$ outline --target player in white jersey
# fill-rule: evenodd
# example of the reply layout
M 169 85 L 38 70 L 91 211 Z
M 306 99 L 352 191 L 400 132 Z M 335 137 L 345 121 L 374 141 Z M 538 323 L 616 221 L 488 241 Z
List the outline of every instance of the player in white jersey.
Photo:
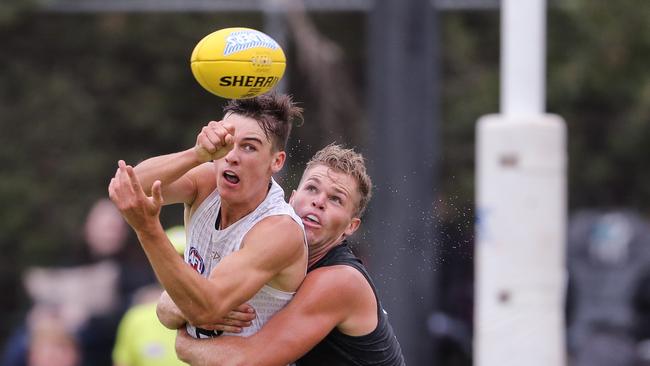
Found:
M 109 186 L 109 195 L 129 224 L 133 227 L 148 258 L 166 292 L 159 305 L 176 311 L 160 311 L 162 323 L 171 328 L 179 328 L 187 323 L 191 335 L 196 337 L 216 335 L 210 330 L 218 323 L 228 323 L 227 314 L 247 301 L 257 314 L 252 327 L 244 333 L 249 334 L 260 328 L 264 321 L 288 302 L 304 278 L 307 265 L 307 248 L 301 220 L 284 201 L 284 193 L 271 176 L 281 169 L 286 158 L 285 147 L 293 120 L 301 117 L 301 111 L 287 95 L 266 94 L 251 99 L 231 100 L 224 109 L 223 121 L 210 121 L 198 135 L 195 146 L 187 150 L 146 160 L 134 168 L 119 160 L 117 171 Z M 188 241 L 184 263 L 176 254 L 162 228 L 159 215 L 163 204 L 184 203 Z
M 215 190 L 199 207 L 189 221 L 187 231 L 188 242 L 190 243 L 185 252 L 185 260 L 202 275 L 207 276 L 219 263 L 221 259 L 240 249 L 242 241 L 248 231 L 256 224 L 267 217 L 277 215 L 288 215 L 302 226 L 301 220 L 284 200 L 284 191 L 273 179 L 268 194 L 264 201 L 253 211 L 235 223 L 225 229 L 220 230 L 215 227 L 215 222 L 219 222 L 219 209 L 221 202 L 219 192 Z M 255 309 L 256 317 L 252 321 L 252 325 L 244 328 L 240 335 L 246 336 L 255 333 L 274 314 L 282 308 L 293 296 L 294 292 L 287 292 L 276 289 L 268 285 L 264 285 L 247 303 Z M 187 327 L 188 333 L 198 338 L 216 335 L 212 330 L 198 329 L 189 323 Z

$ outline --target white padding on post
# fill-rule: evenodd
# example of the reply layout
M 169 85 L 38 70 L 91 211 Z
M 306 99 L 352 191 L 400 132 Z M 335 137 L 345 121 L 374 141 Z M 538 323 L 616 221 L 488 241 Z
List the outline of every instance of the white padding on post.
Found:
M 566 205 L 566 133 L 564 121 L 559 116 L 549 115 L 521 117 L 491 115 L 480 118 L 477 128 L 477 209 L 476 250 L 475 364 L 479 366 L 560 366 L 565 364 L 564 345 L 564 299 L 566 279 L 565 257 Z

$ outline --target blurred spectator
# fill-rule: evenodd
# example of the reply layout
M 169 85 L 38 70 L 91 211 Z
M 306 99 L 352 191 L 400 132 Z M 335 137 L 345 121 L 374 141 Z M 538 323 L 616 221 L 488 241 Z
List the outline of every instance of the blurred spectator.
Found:
M 156 306 L 163 289 L 158 285 L 152 285 L 140 289 L 134 299 L 134 305 L 126 313 L 120 323 L 115 346 L 113 350 L 113 366 L 177 366 L 186 364 L 177 358 L 175 348 L 176 331 L 168 329 L 161 324 L 156 314 Z M 166 230 L 167 235 L 179 254 L 183 256 L 185 245 L 185 232 L 183 226 L 176 226 Z
M 81 366 L 111 366 L 111 352 L 115 339 L 118 322 L 130 304 L 132 296 L 139 287 L 155 282 L 155 277 L 138 245 L 125 245 L 129 235 L 128 227 L 117 210 L 108 199 L 99 199 L 92 207 L 88 214 L 84 227 L 84 235 L 85 243 L 84 252 L 77 256 L 71 256 L 75 263 L 69 266 L 53 268 L 30 267 L 24 275 L 24 285 L 34 304 L 29 313 L 28 318 L 45 307 L 55 316 L 63 331 L 76 338 L 81 356 Z M 14 332 L 5 348 L 5 354 L 2 361 L 2 366 L 23 366 L 28 364 L 28 345 L 32 342 L 35 335 L 27 322 Z
M 156 315 L 156 308 L 157 302 L 163 290 L 155 284 L 150 287 L 142 289 L 142 303 L 137 303 L 127 311 L 118 328 L 116 342 L 113 352 L 113 366 L 169 366 L 186 365 L 182 361 L 178 360 L 175 350 L 176 331 L 168 329 L 161 324 Z
M 635 213 L 624 211 L 601 212 L 591 211 L 582 211 L 573 215 L 569 223 L 568 240 L 569 294 L 568 317 L 569 330 L 568 334 L 569 348 L 573 360 L 570 364 L 574 366 L 628 366 L 638 365 L 640 344 L 635 337 L 636 326 L 639 318 L 634 302 L 640 298 L 637 294 L 638 290 L 647 287 L 642 281 L 650 268 L 650 229 L 647 223 Z
M 57 313 L 44 306 L 34 309 L 28 321 L 31 336 L 28 347 L 27 366 L 78 366 L 81 360 L 81 356 L 78 344 L 74 336 L 66 330 L 62 320 L 59 317 Z

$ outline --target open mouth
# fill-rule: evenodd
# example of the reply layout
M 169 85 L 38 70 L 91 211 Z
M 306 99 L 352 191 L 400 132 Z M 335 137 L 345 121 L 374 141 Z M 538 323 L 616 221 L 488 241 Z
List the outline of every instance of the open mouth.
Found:
M 223 176 L 225 180 L 232 184 L 236 184 L 239 183 L 240 179 L 239 178 L 234 172 L 230 171 L 224 171 Z
M 318 217 L 312 214 L 308 214 L 303 218 L 309 222 L 315 223 L 316 224 L 320 224 L 320 221 Z

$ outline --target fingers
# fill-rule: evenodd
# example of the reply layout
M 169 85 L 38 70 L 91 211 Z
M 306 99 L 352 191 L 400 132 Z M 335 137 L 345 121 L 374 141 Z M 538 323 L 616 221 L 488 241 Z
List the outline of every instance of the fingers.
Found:
M 204 150 L 211 155 L 225 155 L 223 154 L 216 154 L 221 150 L 225 148 L 229 150 L 229 148 L 234 142 L 234 134 L 235 130 L 233 125 L 220 122 L 212 121 L 203 127 L 197 138 L 197 146 Z
M 212 330 L 228 332 L 233 333 L 238 333 L 242 332 L 242 329 L 252 325 L 252 322 L 248 321 L 242 321 L 225 318 L 218 322 L 220 323 L 199 325 L 198 327 L 208 330 Z
M 117 195 L 119 200 L 138 199 L 144 198 L 146 196 L 143 190 L 132 166 L 126 164 L 123 160 L 118 160 L 118 168 L 113 182 L 115 194 Z
M 208 152 L 212 153 L 216 152 L 221 145 L 221 140 L 216 130 L 216 122 L 211 121 L 207 126 L 203 127 L 200 137 L 202 140 L 202 145 Z
M 147 196 L 144 191 L 133 167 L 125 163 L 124 160 L 119 160 L 117 169 L 115 175 L 111 180 L 109 184 L 109 197 L 118 207 L 122 211 L 135 205 L 139 205 L 147 202 Z M 151 201 L 154 206 L 148 205 L 149 209 L 155 209 L 161 207 L 163 203 L 162 189 L 162 185 L 160 181 L 155 181 L 152 186 L 152 197 Z
M 129 175 L 127 171 L 127 166 L 124 160 L 118 160 L 118 169 L 116 173 L 115 179 L 117 180 L 117 184 L 116 188 L 120 191 L 128 191 L 133 192 L 132 188 L 133 188 L 131 180 Z
M 252 320 L 254 320 L 256 316 L 254 313 L 247 313 L 231 312 L 224 317 L 223 322 L 229 325 L 234 325 L 244 327 L 251 325 Z
M 255 319 L 256 315 L 253 307 L 245 303 L 228 313 L 224 318 L 241 321 L 249 322 Z
M 234 144 L 235 140 L 234 135 L 235 137 L 235 128 L 232 124 L 228 123 L 223 123 L 223 126 L 227 133 L 224 139 L 226 146 L 231 146 Z
M 223 318 L 217 322 L 210 324 L 200 325 L 199 327 L 204 329 L 221 331 L 235 333 L 240 333 L 242 329 L 251 325 L 256 316 L 254 308 L 248 304 L 244 303 L 231 311 Z
M 117 169 L 115 175 L 111 180 L 109 187 L 109 196 L 114 203 L 120 208 L 120 204 L 130 199 L 132 196 L 133 191 L 131 182 L 127 172 L 126 171 L 126 165 L 123 160 L 119 160 Z
M 235 134 L 235 126 L 228 122 L 222 122 L 222 125 L 230 135 L 234 136 Z
M 234 144 L 234 136 L 230 134 L 229 134 L 225 136 L 225 147 L 230 146 Z
M 132 166 L 126 165 L 124 161 L 120 159 L 120 161 L 124 168 L 120 167 L 125 171 L 132 188 L 133 192 L 138 193 L 142 192 L 144 196 L 144 192 L 141 187 L 139 180 L 135 174 L 135 172 Z
M 205 147 L 215 149 L 208 151 L 214 152 L 219 149 L 227 145 L 226 137 L 230 135 L 229 131 L 220 123 L 212 121 L 205 127 L 204 126 L 203 133 L 211 145 Z
M 162 184 L 160 180 L 157 180 L 153 183 L 152 188 L 152 195 L 154 204 L 158 207 L 162 206 L 164 201 L 163 199 L 162 192 Z

